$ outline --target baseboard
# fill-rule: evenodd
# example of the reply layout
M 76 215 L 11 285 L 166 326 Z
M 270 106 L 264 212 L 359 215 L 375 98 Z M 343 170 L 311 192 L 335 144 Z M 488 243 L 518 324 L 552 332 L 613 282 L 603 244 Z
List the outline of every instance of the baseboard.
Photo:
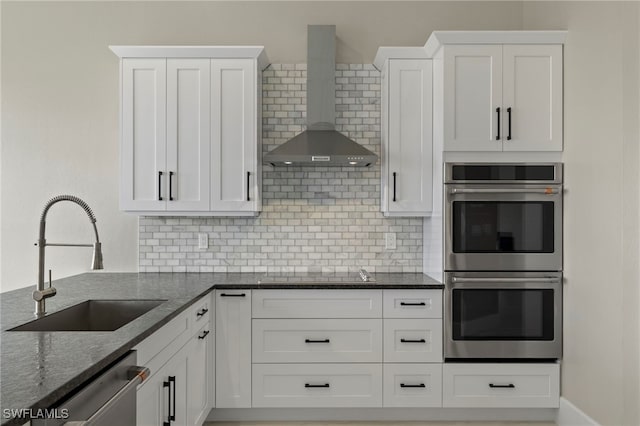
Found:
M 220 409 L 216 408 L 210 412 L 207 421 L 219 421 L 226 422 L 243 421 L 247 422 L 264 421 L 278 422 L 291 421 L 391 421 L 498 421 L 531 422 L 537 421 L 554 422 L 558 415 L 558 409 L 548 408 L 285 408 L 256 408 Z
M 556 421 L 557 426 L 601 426 L 597 422 L 564 397 L 560 397 L 560 404 Z

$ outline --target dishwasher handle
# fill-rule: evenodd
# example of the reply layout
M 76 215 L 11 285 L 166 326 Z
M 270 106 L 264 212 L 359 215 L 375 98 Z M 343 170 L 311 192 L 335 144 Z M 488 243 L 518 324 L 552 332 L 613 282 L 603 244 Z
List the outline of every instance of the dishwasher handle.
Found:
M 136 391 L 137 386 L 145 381 L 150 375 L 150 368 L 137 366 L 131 368 L 128 372 L 129 381 L 112 397 L 92 415 L 87 420 L 79 421 L 72 421 L 64 423 L 67 426 L 91 426 L 116 405 L 120 400 L 128 395 L 132 391 Z

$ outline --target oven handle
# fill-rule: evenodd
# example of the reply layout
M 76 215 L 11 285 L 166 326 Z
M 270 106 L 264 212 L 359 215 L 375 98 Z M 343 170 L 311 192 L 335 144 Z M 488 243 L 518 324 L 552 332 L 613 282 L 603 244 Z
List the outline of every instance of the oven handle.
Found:
M 480 278 L 452 277 L 451 280 L 454 283 L 525 283 L 529 282 L 536 283 L 556 283 L 560 282 L 560 278 L 554 277 L 539 277 L 523 278 L 517 277 L 509 278 L 505 277 L 493 278 L 484 277 Z
M 548 187 L 544 188 L 528 188 L 514 189 L 494 188 L 496 189 L 488 188 L 456 188 L 450 189 L 449 193 L 452 195 L 459 194 L 541 194 L 550 195 L 559 194 L 560 190 L 557 188 Z

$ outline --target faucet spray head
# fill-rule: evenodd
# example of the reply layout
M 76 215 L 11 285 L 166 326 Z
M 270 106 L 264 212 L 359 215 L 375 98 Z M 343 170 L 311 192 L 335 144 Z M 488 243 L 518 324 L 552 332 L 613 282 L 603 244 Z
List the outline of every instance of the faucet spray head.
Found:
M 100 242 L 96 242 L 93 246 L 93 254 L 91 268 L 93 270 L 100 270 L 104 269 L 103 264 L 103 257 L 102 253 L 101 244 Z

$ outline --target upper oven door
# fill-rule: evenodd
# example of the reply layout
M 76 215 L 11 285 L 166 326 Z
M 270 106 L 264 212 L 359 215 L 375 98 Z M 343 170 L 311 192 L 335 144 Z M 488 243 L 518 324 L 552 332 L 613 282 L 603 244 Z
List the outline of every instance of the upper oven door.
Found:
M 538 184 L 533 185 L 457 184 L 449 184 L 444 186 L 446 192 L 445 215 L 445 269 L 450 271 L 562 271 L 562 186 Z

